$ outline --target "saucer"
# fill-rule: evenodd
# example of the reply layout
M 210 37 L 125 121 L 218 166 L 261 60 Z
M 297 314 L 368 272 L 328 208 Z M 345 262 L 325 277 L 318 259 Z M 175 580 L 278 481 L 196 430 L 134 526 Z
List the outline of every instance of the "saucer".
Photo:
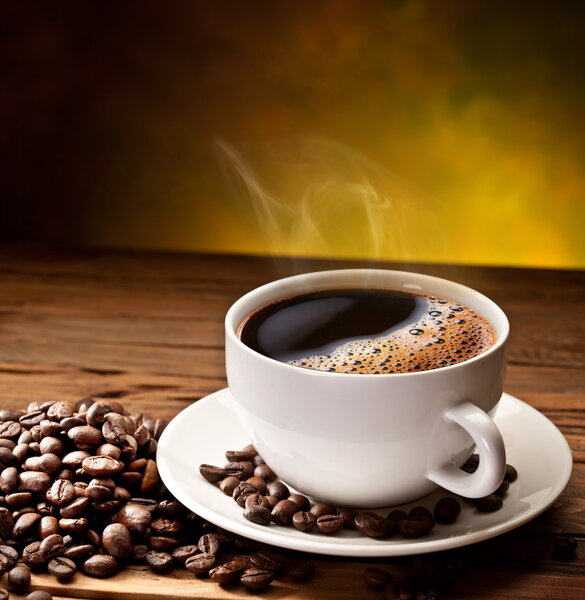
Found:
M 468 500 L 460 499 L 462 511 L 456 522 L 450 525 L 437 525 L 429 535 L 419 539 L 393 538 L 378 540 L 366 537 L 355 531 L 342 531 L 330 537 L 317 532 L 303 533 L 292 528 L 273 524 L 262 526 L 246 520 L 237 504 L 199 474 L 199 465 L 204 463 L 222 466 L 226 462 L 224 454 L 226 450 L 240 449 L 250 442 L 238 420 L 234 402 L 229 390 L 225 388 L 209 395 L 193 404 L 177 415 L 164 430 L 158 444 L 157 461 L 160 476 L 171 493 L 188 508 L 210 522 L 234 533 L 275 546 L 320 554 L 359 557 L 377 557 L 416 554 L 456 548 L 491 538 L 511 530 L 538 516 L 556 500 L 567 484 L 572 468 L 572 456 L 567 442 L 556 426 L 541 413 L 513 396 L 503 394 L 494 419 L 500 429 L 506 446 L 507 462 L 515 466 L 520 475 L 511 485 L 501 510 L 490 513 L 479 512 Z M 451 494 L 443 490 L 438 490 L 419 500 L 399 507 L 407 510 L 416 505 L 426 506 L 432 510 L 437 500 Z M 386 516 L 390 508 L 375 511 Z

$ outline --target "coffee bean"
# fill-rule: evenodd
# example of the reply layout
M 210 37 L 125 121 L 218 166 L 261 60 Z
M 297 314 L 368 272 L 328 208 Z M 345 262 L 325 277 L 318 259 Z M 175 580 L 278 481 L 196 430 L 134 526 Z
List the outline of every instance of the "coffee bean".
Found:
M 20 424 L 14 421 L 7 421 L 0 423 L 0 438 L 7 439 L 13 439 L 19 436 L 22 430 L 22 428 Z
M 252 591 L 260 591 L 266 589 L 274 579 L 274 575 L 273 572 L 265 569 L 249 568 L 240 576 L 240 581 L 245 588 Z
M 33 512 L 29 512 L 19 517 L 15 522 L 12 531 L 12 537 L 19 539 L 34 536 L 37 531 L 38 533 L 38 523 L 41 518 L 40 514 Z
M 22 552 L 22 560 L 25 565 L 36 571 L 44 568 L 46 561 L 46 557 L 40 550 L 41 542 L 36 541 L 27 545 Z M 0 548 L 0 573 L 2 570 L 2 552 Z M 17 561 L 18 554 L 16 554 L 16 559 Z
M 58 456 L 62 456 L 65 450 L 65 446 L 62 440 L 56 437 L 48 437 L 44 437 L 44 438 L 40 440 L 39 445 L 39 449 L 42 454 L 52 454 Z
M 5 540 L 10 536 L 12 529 L 14 525 L 14 521 L 11 513 L 8 509 L 4 507 L 0 507 L 0 540 Z
M 42 420 L 46 419 L 46 413 L 42 410 L 35 410 L 23 415 L 19 419 L 19 424 L 23 427 L 30 429 L 35 426 L 39 424 Z
M 151 512 L 145 507 L 136 503 L 129 502 L 118 511 L 114 520 L 126 526 L 132 534 L 140 536 L 145 535 L 147 530 L 150 525 L 152 518 Z
M 335 515 L 329 514 L 327 515 L 323 515 L 317 518 L 316 525 L 319 532 L 323 534 L 330 535 L 335 533 L 342 529 L 344 523 L 343 518 L 339 515 Z
M 13 548 L 9 546 L 5 545 L 0 545 L 0 576 L 7 571 L 11 569 L 17 564 L 19 556 L 17 551 Z
M 304 581 L 308 579 L 313 576 L 315 569 L 315 565 L 313 561 L 302 559 L 295 559 L 290 562 L 287 567 L 287 573 L 293 580 L 298 581 Z
M 11 421 L 17 421 L 25 413 L 22 409 L 8 408 L 2 408 L 0 411 L 0 422 Z
M 504 480 L 496 490 L 494 493 L 499 496 L 503 498 L 507 493 L 509 489 L 510 485 L 510 483 L 509 482 Z
M 296 529 L 302 532 L 307 532 L 313 529 L 316 523 L 317 519 L 313 514 L 307 511 L 297 511 L 292 518 L 292 523 L 295 528 Z
M 152 550 L 171 553 L 179 544 L 178 540 L 172 537 L 162 536 L 149 536 L 147 540 L 150 548 Z
M 215 555 L 219 553 L 222 544 L 221 539 L 217 533 L 211 533 L 202 535 L 198 542 L 198 546 L 202 554 L 210 554 Z
M 433 515 L 436 522 L 442 524 L 449 524 L 454 523 L 461 512 L 461 504 L 454 498 L 450 497 L 446 497 L 439 500 L 435 506 Z
M 487 496 L 482 498 L 474 499 L 473 502 L 477 509 L 482 512 L 493 512 L 499 510 L 503 505 L 503 501 L 501 497 L 495 494 L 491 494 Z
M 247 566 L 246 562 L 242 560 L 232 560 L 211 569 L 208 574 L 210 579 L 216 583 L 223 585 L 230 583 L 241 576 Z
M 225 469 L 215 466 L 207 464 L 200 464 L 199 471 L 202 477 L 211 483 L 217 483 L 226 478 L 229 475 Z
M 113 575 L 118 571 L 119 567 L 118 563 L 113 556 L 102 554 L 96 554 L 83 561 L 81 568 L 85 574 L 94 577 L 109 577 Z
M 171 554 L 164 552 L 157 551 L 151 550 L 145 556 L 145 560 L 146 564 L 150 567 L 153 572 L 158 573 L 163 573 L 168 571 L 172 568 L 173 564 L 173 560 Z
M 0 466 L 6 467 L 11 465 L 15 462 L 15 458 L 12 450 L 2 446 L 0 446 Z
M 267 495 L 263 497 L 266 503 L 267 503 L 267 507 L 271 510 L 277 505 L 280 500 L 274 496 L 268 495 Z
M 409 515 L 406 519 L 400 521 L 398 525 L 400 533 L 406 537 L 419 537 L 428 534 L 434 527 L 435 523 L 433 519 L 423 515 L 419 516 L 417 515 L 413 516 Z
M 318 518 L 325 515 L 336 515 L 338 511 L 336 507 L 327 503 L 321 503 L 317 503 L 311 507 L 310 511 L 314 516 Z
M 273 571 L 277 571 L 284 565 L 286 561 L 285 557 L 275 552 L 268 550 L 261 550 L 250 555 L 249 559 L 250 565 L 256 568 Z
M 432 515 L 431 511 L 427 508 L 423 506 L 416 506 L 409 511 L 408 516 L 413 517 L 415 516 L 420 517 L 424 517 L 430 519 L 432 519 Z
M 251 484 L 255 486 L 257 489 L 259 494 L 263 495 L 267 493 L 267 486 L 266 482 L 262 479 L 258 477 L 251 477 L 246 480 L 246 482 Z
M 73 534 L 77 534 L 82 532 L 86 530 L 88 526 L 88 520 L 83 517 L 79 518 L 61 518 L 59 521 L 59 525 L 60 529 L 67 533 Z
M 359 513 L 355 520 L 356 529 L 368 537 L 377 538 L 385 536 L 387 532 L 386 523 L 385 519 L 374 513 L 369 512 Z
M 175 548 L 172 552 L 172 557 L 176 564 L 180 567 L 184 567 L 187 559 L 200 553 L 199 546 L 192 544 L 190 545 L 186 545 Z
M 477 470 L 479 463 L 479 454 L 472 454 L 468 459 L 460 468 L 468 473 L 473 473 Z
M 47 515 L 42 517 L 39 523 L 39 535 L 41 539 L 45 539 L 51 535 L 58 533 L 59 529 L 58 519 L 53 516 Z
M 380 568 L 374 567 L 369 567 L 364 570 L 364 578 L 366 582 L 371 588 L 378 589 L 384 589 L 392 579 L 392 575 L 387 571 Z
M 256 450 L 252 444 L 250 444 L 238 451 L 226 451 L 225 455 L 227 462 L 250 461 L 258 454 Z
M 295 493 L 290 495 L 287 499 L 295 503 L 300 511 L 308 511 L 311 505 L 309 499 L 304 495 L 297 493 Z
M 62 465 L 74 469 L 81 467 L 83 460 L 91 456 L 89 452 L 82 450 L 77 450 L 67 453 L 62 459 Z
M 248 508 L 257 506 L 266 508 L 270 511 L 272 510 L 270 502 L 268 501 L 266 497 L 259 494 L 252 494 L 247 496 L 245 502 L 245 508 Z
M 72 560 L 61 556 L 62 557 L 55 558 L 49 561 L 48 566 L 48 570 L 61 584 L 69 581 L 73 578 L 77 571 L 76 563 Z
M 245 503 L 248 496 L 258 493 L 258 489 L 253 485 L 249 483 L 245 482 L 241 482 L 236 487 L 233 492 L 232 496 L 238 505 L 245 508 Z
M 80 444 L 97 446 L 104 442 L 104 438 L 101 431 L 94 427 L 87 425 L 80 425 L 71 428 L 67 432 L 68 437 L 76 444 Z
M 298 507 L 296 503 L 286 499 L 284 500 L 280 500 L 272 510 L 272 520 L 276 523 L 282 525 L 288 525 L 291 523 L 293 515 L 298 511 Z
M 142 494 L 151 494 L 155 492 L 161 482 L 157 466 L 155 461 L 151 459 L 148 459 L 141 484 L 140 490 Z
M 44 494 L 51 484 L 51 479 L 49 475 L 43 472 L 26 471 L 18 474 L 18 491 L 23 492 L 28 492 L 40 494 Z
M 121 471 L 123 467 L 123 463 L 109 456 L 89 456 L 82 461 L 82 467 L 85 472 L 93 477 L 106 478 L 114 476 Z
M 340 509 L 339 514 L 343 520 L 343 529 L 355 529 L 355 519 L 358 514 L 357 510 L 351 509 Z
M 189 571 L 194 573 L 197 575 L 206 575 L 212 568 L 216 566 L 217 560 L 216 555 L 204 553 L 206 554 L 199 554 L 189 557 L 185 562 L 185 568 Z
M 287 499 L 290 495 L 290 491 L 288 487 L 283 483 L 279 481 L 274 481 L 269 483 L 268 484 L 267 489 L 269 495 L 276 497 L 278 500 L 282 500 Z
M 267 508 L 263 506 L 259 505 L 252 505 L 246 507 L 243 512 L 243 516 L 248 520 L 259 525 L 263 525 L 264 526 L 269 525 L 272 521 L 272 516 L 271 511 Z
M 90 502 L 89 498 L 85 497 L 79 497 L 74 500 L 65 506 L 61 507 L 60 512 L 60 516 L 67 518 L 76 518 L 82 516 L 88 508 Z
M 105 550 L 111 555 L 119 559 L 123 559 L 128 557 L 132 549 L 133 544 L 131 535 L 129 529 L 124 525 L 120 523 L 112 523 L 105 527 L 102 534 L 102 543 Z
M 518 477 L 518 473 L 516 469 L 512 465 L 508 464 L 506 464 L 504 477 L 504 481 L 506 481 L 510 483 L 514 482 L 517 478 Z
M 28 443 L 21 443 L 16 445 L 12 451 L 13 455 L 15 459 L 18 463 L 23 463 L 26 459 L 28 455 L 30 449 Z
M 47 561 L 61 555 L 65 552 L 65 547 L 63 543 L 63 539 L 61 535 L 57 534 L 52 534 L 41 541 L 39 548 L 39 552 L 44 556 Z
M 26 566 L 14 566 L 8 573 L 7 579 L 9 584 L 13 587 L 20 590 L 27 588 L 30 584 L 31 580 L 31 574 L 30 569 Z
M 264 463 L 255 466 L 253 475 L 262 479 L 266 482 L 269 483 L 276 479 L 276 475 L 268 465 Z
M 69 559 L 76 561 L 84 559 L 92 555 L 95 551 L 94 547 L 90 544 L 81 544 L 79 545 L 71 546 L 65 550 L 62 556 Z
M 238 486 L 240 482 L 235 476 L 229 476 L 222 479 L 220 483 L 220 488 L 227 496 L 232 496 L 234 489 Z
M 12 508 L 17 508 L 29 505 L 32 501 L 32 494 L 29 492 L 16 492 L 6 496 L 5 501 L 8 506 Z
M 64 418 L 72 416 L 75 412 L 75 407 L 71 402 L 65 401 L 56 401 L 52 406 L 48 408 L 47 412 L 47 416 L 50 418 L 60 420 Z
M 53 597 L 49 592 L 41 590 L 35 590 L 27 595 L 25 600 L 53 600 Z
M 243 481 L 253 476 L 254 471 L 254 467 L 250 461 L 240 461 L 236 462 L 230 462 L 225 465 L 226 476 L 234 476 Z

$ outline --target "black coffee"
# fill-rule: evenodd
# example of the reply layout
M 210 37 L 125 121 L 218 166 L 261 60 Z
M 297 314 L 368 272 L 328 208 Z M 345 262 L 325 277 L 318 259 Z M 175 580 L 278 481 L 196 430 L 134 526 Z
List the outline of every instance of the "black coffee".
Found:
M 275 302 L 256 311 L 241 325 L 240 338 L 247 346 L 268 357 L 297 366 L 322 371 L 371 374 L 403 373 L 439 368 L 468 360 L 484 351 L 494 344 L 496 338 L 494 329 L 488 321 L 470 309 L 441 298 L 402 291 L 382 289 L 341 289 L 307 293 Z

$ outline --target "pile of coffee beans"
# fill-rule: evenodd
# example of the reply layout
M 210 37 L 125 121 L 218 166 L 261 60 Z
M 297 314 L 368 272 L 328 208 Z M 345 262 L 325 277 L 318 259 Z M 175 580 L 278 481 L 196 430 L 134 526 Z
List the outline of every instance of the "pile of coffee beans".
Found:
M 252 444 L 238 451 L 228 450 L 225 454 L 227 463 L 222 467 L 202 463 L 199 468 L 200 474 L 210 483 L 218 485 L 221 490 L 243 508 L 243 516 L 251 522 L 266 526 L 272 523 L 293 527 L 302 532 L 318 532 L 325 535 L 331 535 L 343 530 L 355 530 L 368 537 L 382 539 L 398 534 L 408 538 L 421 537 L 430 533 L 437 524 L 453 524 L 461 512 L 461 505 L 458 499 L 451 496 L 440 499 L 432 511 L 423 506 L 417 506 L 407 512 L 398 509 L 390 511 L 385 517 L 372 511 L 359 512 L 353 509 L 340 508 L 324 503 L 313 503 L 304 495 L 291 492 L 287 485 L 282 482 L 258 453 Z M 501 508 L 510 483 L 518 477 L 515 467 L 507 465 L 504 481 L 494 493 L 484 498 L 472 500 L 478 511 L 491 512 Z M 473 473 L 479 465 L 479 456 L 475 453 L 461 468 L 467 472 Z
M 310 576 L 314 568 L 311 562 L 295 559 L 296 555 L 275 553 L 270 547 L 234 535 L 212 525 L 188 510 L 170 494 L 160 479 L 155 459 L 158 438 L 166 425 L 165 421 L 142 414 L 127 414 L 121 404 L 112 400 L 87 398 L 75 403 L 60 401 L 29 404 L 26 410 L 0 409 L 0 576 L 7 574 L 7 583 L 13 590 L 24 591 L 30 586 L 31 572 L 48 572 L 61 583 L 67 583 L 80 571 L 86 575 L 99 578 L 110 577 L 129 564 L 147 564 L 155 573 L 165 573 L 174 568 L 185 568 L 198 578 L 205 577 L 220 584 L 239 583 L 248 589 L 261 592 L 277 577 L 287 576 L 299 581 Z M 30 600 L 48 600 L 48 593 L 35 591 L 29 595 Z

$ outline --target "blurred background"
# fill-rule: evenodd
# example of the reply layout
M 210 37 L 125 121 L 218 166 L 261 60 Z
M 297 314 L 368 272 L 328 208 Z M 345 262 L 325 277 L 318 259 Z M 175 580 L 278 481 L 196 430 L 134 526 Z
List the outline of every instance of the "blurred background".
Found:
M 193 251 L 283 254 L 455 263 L 578 268 L 585 267 L 585 68 L 584 3 L 516 2 L 323 0 L 291 2 L 167 0 L 132 2 L 3 2 L 0 24 L 3 62 L 0 101 L 2 156 L 0 163 L 0 240 L 9 241 Z

